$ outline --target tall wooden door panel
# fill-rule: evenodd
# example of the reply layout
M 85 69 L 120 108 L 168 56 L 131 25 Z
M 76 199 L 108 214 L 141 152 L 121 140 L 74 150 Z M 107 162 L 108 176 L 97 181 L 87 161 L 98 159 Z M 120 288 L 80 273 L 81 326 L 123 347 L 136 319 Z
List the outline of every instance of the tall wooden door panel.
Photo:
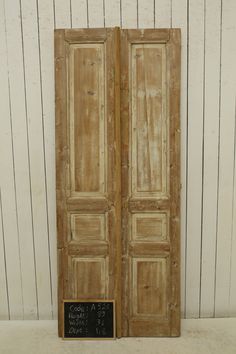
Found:
M 122 303 L 123 336 L 179 336 L 180 307 L 179 301 L 179 194 L 180 190 L 179 171 L 179 108 L 180 34 L 179 30 L 145 30 L 121 30 L 121 85 L 122 167 L 122 278 L 123 282 Z
M 120 284 L 119 265 L 121 261 L 118 240 L 120 236 L 120 179 L 119 110 L 115 109 L 119 104 L 119 67 L 117 63 L 118 57 L 118 29 L 104 29 L 88 30 L 55 30 L 56 90 L 56 144 L 57 166 L 57 204 L 59 275 L 59 332 L 62 336 L 62 299 L 115 299 L 117 306 L 117 332 L 120 336 L 119 322 Z

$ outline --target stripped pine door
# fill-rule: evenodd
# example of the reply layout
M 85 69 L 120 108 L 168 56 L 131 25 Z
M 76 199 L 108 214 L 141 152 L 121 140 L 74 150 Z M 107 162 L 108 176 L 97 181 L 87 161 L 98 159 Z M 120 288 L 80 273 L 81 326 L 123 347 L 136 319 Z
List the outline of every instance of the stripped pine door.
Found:
M 120 336 L 120 273 L 120 265 L 121 260 L 118 239 L 120 235 L 120 157 L 119 94 L 118 29 L 101 29 L 93 30 L 55 30 L 56 108 L 57 204 L 58 253 L 59 277 L 58 287 L 59 297 L 59 335 L 62 336 L 62 299 L 115 299 L 117 311 L 117 335 Z
M 117 29 L 57 30 L 55 35 L 56 87 L 56 144 L 57 166 L 57 198 L 59 289 L 59 334 L 62 335 L 62 299 L 115 299 L 117 336 L 179 336 L 180 296 L 179 261 L 179 136 L 180 30 L 121 30 Z
M 121 30 L 121 109 L 122 143 L 121 147 L 122 161 L 122 286 L 122 314 L 123 336 L 178 336 L 180 329 L 180 300 L 179 291 L 180 283 L 179 274 L 180 270 L 179 247 L 179 197 L 180 191 L 179 170 L 179 138 L 180 134 L 179 125 L 180 55 L 180 30 L 151 30 Z

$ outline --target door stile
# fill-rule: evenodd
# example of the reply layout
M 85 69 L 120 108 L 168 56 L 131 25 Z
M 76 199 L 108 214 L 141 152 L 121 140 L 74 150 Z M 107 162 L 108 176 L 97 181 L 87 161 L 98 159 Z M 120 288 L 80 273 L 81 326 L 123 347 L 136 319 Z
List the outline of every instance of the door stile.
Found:
M 180 175 L 180 78 L 181 56 L 181 35 L 180 30 L 170 30 L 170 39 L 167 45 L 167 56 L 169 57 L 168 68 L 169 75 L 168 80 L 170 83 L 169 107 L 170 127 L 170 139 L 171 143 L 170 154 L 170 212 L 171 216 L 170 223 L 171 261 L 171 298 L 170 305 L 171 309 L 170 316 L 171 316 L 170 323 L 170 336 L 180 336 L 180 265 L 181 267 L 180 258 L 180 194 L 181 190 Z
M 56 183 L 57 227 L 58 271 L 58 330 L 59 336 L 62 336 L 62 310 L 65 284 L 64 281 L 64 252 L 65 244 L 64 235 L 67 230 L 67 213 L 65 201 L 66 199 L 66 182 L 68 152 L 67 139 L 67 121 L 66 117 L 67 111 L 66 107 L 67 107 L 66 99 L 67 95 L 67 85 L 65 85 L 66 80 L 66 43 L 64 39 L 64 30 L 57 30 L 55 33 L 55 132 L 56 142 L 55 140 L 56 148 Z
M 116 145 L 116 174 L 115 178 L 116 184 L 114 188 L 115 192 L 115 213 L 117 222 L 116 223 L 116 243 L 117 247 L 116 258 L 116 265 L 117 269 L 116 274 L 117 274 L 115 290 L 116 298 L 116 325 L 117 337 L 122 337 L 122 304 L 121 291 L 122 287 L 121 266 L 122 261 L 121 244 L 121 135 L 120 112 L 120 91 L 121 93 L 120 84 L 120 28 L 116 26 L 115 31 L 115 94 L 115 123 Z

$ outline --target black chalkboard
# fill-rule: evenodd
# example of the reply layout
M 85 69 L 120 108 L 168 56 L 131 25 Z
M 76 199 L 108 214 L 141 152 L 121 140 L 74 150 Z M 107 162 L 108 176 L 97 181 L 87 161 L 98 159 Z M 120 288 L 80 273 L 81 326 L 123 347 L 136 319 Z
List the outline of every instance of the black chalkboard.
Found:
M 97 338 L 115 338 L 115 305 L 114 300 L 108 300 L 104 301 L 96 300 L 87 301 L 81 300 L 82 301 L 74 300 L 64 300 L 64 323 L 64 328 L 63 335 L 64 339 Z

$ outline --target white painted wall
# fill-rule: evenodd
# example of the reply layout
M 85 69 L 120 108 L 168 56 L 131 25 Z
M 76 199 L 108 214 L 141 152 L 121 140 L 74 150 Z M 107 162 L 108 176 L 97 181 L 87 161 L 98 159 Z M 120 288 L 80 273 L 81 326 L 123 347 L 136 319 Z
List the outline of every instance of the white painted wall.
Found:
M 182 31 L 182 88 L 181 92 L 182 160 L 182 248 L 182 317 L 215 317 L 236 315 L 236 176 L 235 172 L 236 42 L 236 0 L 0 0 L 0 186 L 0 319 L 49 319 L 57 317 L 57 298 L 55 200 L 54 102 L 53 28 L 120 26 L 125 28 L 148 27 L 180 27 Z

